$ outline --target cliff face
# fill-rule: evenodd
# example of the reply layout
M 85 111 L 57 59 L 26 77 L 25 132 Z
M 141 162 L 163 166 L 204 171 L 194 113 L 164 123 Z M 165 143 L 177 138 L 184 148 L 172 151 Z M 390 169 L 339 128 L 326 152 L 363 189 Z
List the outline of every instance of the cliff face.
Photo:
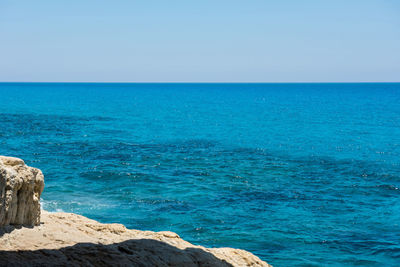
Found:
M 40 224 L 40 196 L 44 187 L 44 178 L 42 172 L 38 169 L 27 166 L 22 159 L 0 156 L 0 226 L 13 225 L 21 225 L 32 226 Z
M 270 266 L 256 256 L 243 250 L 228 248 L 207 248 L 193 245 L 180 238 L 177 234 L 170 232 L 158 232 L 130 230 L 120 224 L 103 224 L 79 215 L 66 213 L 51 213 L 44 211 L 40 214 L 39 196 L 43 188 L 43 176 L 40 170 L 28 167 L 20 159 L 0 157 L 0 216 L 4 225 L 0 229 L 0 266 Z M 30 227 L 21 227 L 16 224 L 32 225 Z

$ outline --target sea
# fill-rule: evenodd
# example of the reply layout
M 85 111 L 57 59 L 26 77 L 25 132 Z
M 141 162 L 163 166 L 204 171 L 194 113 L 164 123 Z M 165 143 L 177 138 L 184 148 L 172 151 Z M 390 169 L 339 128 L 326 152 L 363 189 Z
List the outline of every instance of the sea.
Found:
M 230 247 L 248 250 L 274 266 L 400 266 L 400 83 L 275 83 L 268 84 L 244 83 L 0 83 L 0 154 L 22 158 L 28 165 L 42 169 L 45 176 L 45 187 L 42 197 L 42 208 L 52 212 L 74 212 L 105 223 L 122 223 L 129 228 L 157 231 L 173 231 L 189 242 L 208 247 Z

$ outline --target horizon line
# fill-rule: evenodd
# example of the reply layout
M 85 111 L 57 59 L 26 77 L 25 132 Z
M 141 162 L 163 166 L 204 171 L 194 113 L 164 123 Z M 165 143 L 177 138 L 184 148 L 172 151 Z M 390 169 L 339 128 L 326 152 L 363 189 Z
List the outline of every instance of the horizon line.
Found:
M 182 82 L 178 81 L 171 82 L 165 81 L 144 82 L 142 81 L 117 82 L 95 81 L 0 81 L 0 83 L 40 83 L 57 84 L 55 83 L 64 84 L 84 84 L 82 83 L 91 84 L 344 84 L 344 83 L 348 84 L 353 83 L 383 83 L 381 84 L 388 83 L 400 83 L 400 81 L 357 81 L 345 82 L 347 81 L 339 82 L 333 82 L 327 81 L 323 82 L 315 81 L 306 81 L 284 82 L 255 82 L 251 81 L 247 82 L 232 82 L 228 81 L 218 82 L 209 82 L 187 81 Z

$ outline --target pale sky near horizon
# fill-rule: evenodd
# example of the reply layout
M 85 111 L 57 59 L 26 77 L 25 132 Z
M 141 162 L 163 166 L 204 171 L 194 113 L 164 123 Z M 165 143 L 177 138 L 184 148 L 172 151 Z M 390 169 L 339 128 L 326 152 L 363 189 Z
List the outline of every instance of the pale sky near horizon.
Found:
M 400 82 L 400 0 L 346 0 L 324 1 L 310 0 L 298 1 L 292 0 L 274 1 L 260 0 L 238 1 L 233 0 L 173 1 L 150 0 L 142 1 L 76 1 L 26 1 L 0 0 L 0 81 L 87 82 Z

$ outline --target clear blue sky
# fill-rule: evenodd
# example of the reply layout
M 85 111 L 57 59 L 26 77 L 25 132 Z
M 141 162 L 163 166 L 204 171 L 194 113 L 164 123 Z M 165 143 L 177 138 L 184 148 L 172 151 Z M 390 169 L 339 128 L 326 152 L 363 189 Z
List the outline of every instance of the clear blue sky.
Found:
M 0 81 L 43 81 L 172 82 L 315 82 L 400 81 L 400 0 L 333 0 L 329 1 L 287 0 L 282 1 L 254 0 L 242 1 L 228 0 L 176 1 L 172 0 L 112 1 L 68 0 L 62 1 L 0 0 Z

